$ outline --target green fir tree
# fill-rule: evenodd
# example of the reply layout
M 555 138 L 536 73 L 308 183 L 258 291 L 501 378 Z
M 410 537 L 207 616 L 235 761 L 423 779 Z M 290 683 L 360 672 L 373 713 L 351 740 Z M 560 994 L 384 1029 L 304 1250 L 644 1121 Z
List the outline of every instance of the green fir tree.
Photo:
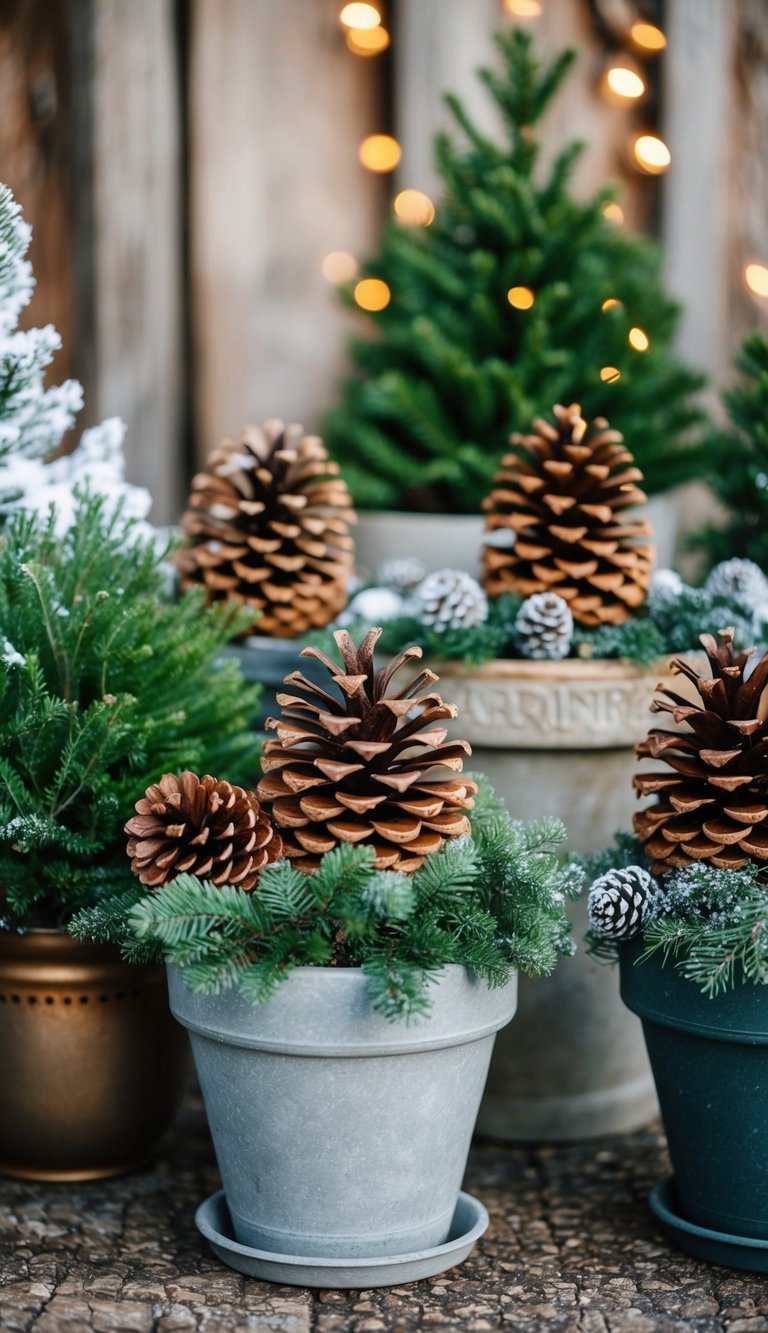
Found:
M 695 545 L 705 548 L 710 565 L 735 557 L 748 558 L 768 572 L 768 339 L 758 330 L 745 339 L 736 358 L 736 365 L 744 379 L 723 396 L 730 420 L 730 428 L 718 433 L 712 440 L 711 483 L 716 495 L 728 512 L 724 525 L 709 524 L 695 539 Z
M 515 29 L 497 35 L 502 71 L 482 70 L 479 74 L 502 114 L 505 138 L 496 144 L 479 132 L 456 97 L 445 98 L 462 136 L 437 135 L 435 156 L 445 190 L 431 227 L 411 228 L 392 222 L 385 227 L 379 252 L 365 266 L 365 274 L 386 280 L 392 295 L 387 307 L 374 315 L 375 337 L 353 342 L 354 373 L 324 428 L 328 446 L 341 464 L 356 501 L 363 508 L 476 512 L 488 491 L 511 431 L 524 431 L 557 402 L 579 401 L 587 418 L 603 413 L 623 434 L 653 493 L 687 480 L 700 468 L 702 454 L 690 439 L 702 416 L 691 398 L 703 381 L 669 354 L 679 312 L 660 287 L 658 247 L 607 222 L 602 209 L 613 193 L 608 188 L 584 205 L 570 195 L 570 174 L 583 146 L 575 142 L 564 149 L 549 169 L 542 169 L 535 128 L 566 75 L 575 53 L 567 51 L 547 67 L 536 58 L 529 36 Z M 514 287 L 530 288 L 535 300 L 529 309 L 512 308 L 506 294 Z M 647 351 L 634 351 L 627 339 L 631 327 L 639 326 L 650 339 Z M 604 366 L 620 372 L 614 383 L 601 380 Z M 611 298 L 620 303 L 602 311 L 603 302 Z
M 45 519 L 21 511 L 10 519 L 0 543 L 0 925 L 63 927 L 75 910 L 121 897 L 123 914 L 141 894 L 131 875 L 123 827 L 147 785 L 169 770 L 226 771 L 233 781 L 253 785 L 259 772 L 257 741 L 250 731 L 259 691 L 246 687 L 235 662 L 220 663 L 221 648 L 236 627 L 233 606 L 207 610 L 197 591 L 170 605 L 161 599 L 163 573 L 152 538 L 141 538 L 106 498 L 80 494 L 73 524 L 60 536 L 55 510 Z

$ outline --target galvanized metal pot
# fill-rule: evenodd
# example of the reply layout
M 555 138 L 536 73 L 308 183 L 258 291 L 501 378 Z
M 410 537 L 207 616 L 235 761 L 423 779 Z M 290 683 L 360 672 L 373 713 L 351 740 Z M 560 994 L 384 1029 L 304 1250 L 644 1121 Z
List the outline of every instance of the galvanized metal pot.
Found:
M 151 1153 L 174 1118 L 181 1100 L 188 1064 L 188 1043 L 169 1014 L 164 970 L 160 967 L 127 965 L 113 947 L 82 944 L 59 932 L 35 930 L 22 935 L 0 931 L 0 1173 L 42 1180 L 71 1181 L 114 1175 L 138 1165 Z
M 627 1005 L 641 1019 L 658 1092 L 673 1168 L 680 1213 L 686 1220 L 717 1233 L 768 1241 L 768 986 L 743 984 L 713 999 L 703 995 L 695 984 L 683 978 L 657 954 L 638 965 L 642 944 L 634 940 L 621 948 L 621 995 Z
M 645 670 L 617 661 L 539 661 L 499 660 L 469 669 L 450 663 L 436 664 L 445 696 L 459 707 L 455 730 L 473 745 L 468 768 L 486 773 L 514 818 L 531 821 L 547 811 L 559 816 L 567 826 L 569 851 L 587 851 L 610 844 L 616 830 L 629 828 L 636 803 L 632 788 L 635 743 L 647 732 L 652 695 L 666 662 Z M 617 971 L 593 961 L 581 947 L 574 957 L 562 959 L 551 978 L 521 978 L 518 1022 L 499 1036 L 477 1125 L 481 1133 L 511 1141 L 567 1141 L 629 1131 L 650 1121 L 658 1109 L 640 1025 L 620 1002 Z M 574 937 L 580 944 L 587 926 L 585 901 L 570 906 Z
M 236 1240 L 255 1249 L 285 1254 L 345 1259 L 403 1254 L 443 1244 L 448 1238 L 496 1031 L 512 1018 L 516 1005 L 516 981 L 499 990 L 470 979 L 464 968 L 450 965 L 432 989 L 433 1007 L 427 1018 L 411 1025 L 390 1022 L 373 1011 L 360 969 L 298 967 L 268 1003 L 254 1007 L 234 992 L 215 997 L 191 994 L 177 969 L 168 968 L 172 1012 L 188 1029 Z

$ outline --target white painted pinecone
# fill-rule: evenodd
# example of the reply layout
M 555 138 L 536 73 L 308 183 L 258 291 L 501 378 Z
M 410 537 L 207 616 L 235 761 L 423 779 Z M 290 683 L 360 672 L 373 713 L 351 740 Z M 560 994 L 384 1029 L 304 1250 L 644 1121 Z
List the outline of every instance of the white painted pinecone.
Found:
M 414 594 L 416 613 L 424 624 L 438 631 L 449 629 L 470 628 L 482 624 L 488 617 L 488 600 L 479 583 L 468 573 L 461 570 L 443 569 L 428 575 L 417 587 Z
M 768 614 L 768 579 L 760 567 L 754 562 L 747 559 L 733 558 L 716 565 L 706 580 L 705 589 L 710 595 L 721 597 L 731 603 L 735 609 L 747 612 L 758 622 Z
M 379 585 L 403 592 L 409 592 L 426 578 L 427 571 L 422 561 L 417 558 L 392 558 L 384 562 L 377 571 L 377 581 Z
M 606 939 L 628 939 L 639 933 L 652 910 L 658 889 L 655 881 L 647 871 L 637 865 L 626 868 L 611 870 L 594 881 L 588 893 L 588 915 L 590 924 L 597 934 Z
M 651 614 L 658 610 L 665 609 L 682 594 L 686 586 L 680 575 L 672 569 L 663 568 L 655 571 L 651 578 L 648 594 L 648 606 Z
M 573 617 L 567 602 L 555 593 L 534 593 L 523 602 L 518 612 L 515 623 L 518 644 L 521 654 L 527 658 L 541 660 L 558 660 L 566 657 L 570 650 L 574 627 Z

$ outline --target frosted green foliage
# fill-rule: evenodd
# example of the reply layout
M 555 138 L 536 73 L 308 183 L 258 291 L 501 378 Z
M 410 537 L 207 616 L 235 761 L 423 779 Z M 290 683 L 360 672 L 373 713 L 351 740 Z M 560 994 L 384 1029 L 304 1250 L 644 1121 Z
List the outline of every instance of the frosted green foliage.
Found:
M 679 973 L 699 986 L 706 995 L 715 996 L 741 982 L 768 984 L 768 869 L 754 863 L 740 870 L 724 870 L 696 861 L 689 866 L 671 871 L 660 879 L 650 914 L 643 927 L 643 952 L 638 964 L 660 950 Z M 578 858 L 589 884 L 612 869 L 635 864 L 648 867 L 640 842 L 632 835 L 618 835 L 613 847 Z M 606 962 L 616 962 L 620 945 L 590 930 L 586 936 L 586 947 L 592 955 Z
M 429 1008 L 428 985 L 449 963 L 460 964 L 495 987 L 506 983 L 514 967 L 532 973 L 551 972 L 559 955 L 574 951 L 565 912 L 566 901 L 579 893 L 583 879 L 578 868 L 561 865 L 556 854 L 566 832 L 556 819 L 526 826 L 512 821 L 483 778 L 472 819 L 473 836 L 448 841 L 410 877 L 374 869 L 372 848 L 341 845 L 323 856 L 318 871 L 305 876 L 284 860 L 265 867 L 253 892 L 222 888 L 182 874 L 160 891 L 147 894 L 129 911 L 129 924 L 138 942 L 159 946 L 165 958 L 179 965 L 190 988 L 211 995 L 235 986 L 254 1003 L 267 1000 L 295 966 L 361 966 L 374 1007 L 389 1018 L 409 1018 L 425 1013 Z M 89 936 L 99 925 L 98 912 L 81 917 L 75 927 Z
M 124 426 L 114 418 L 84 433 L 79 446 L 70 454 L 49 463 L 48 458 L 58 449 L 83 404 L 82 387 L 75 379 L 45 388 L 44 377 L 62 343 L 53 326 L 22 331 L 16 328 L 19 315 L 31 298 L 35 280 L 27 256 L 32 233 L 9 189 L 0 184 L 0 527 L 14 508 L 29 508 L 46 515 L 51 507 L 56 506 L 60 534 L 72 520 L 75 506 L 74 488 L 87 485 L 97 493 L 108 495 L 113 506 L 121 505 L 124 514 L 144 520 L 152 504 L 148 491 L 125 482 L 123 448 Z M 132 538 L 152 532 L 148 525 L 131 527 Z
M 59 926 L 78 908 L 95 904 L 133 887 L 122 828 L 146 786 L 167 771 L 227 772 L 233 781 L 253 785 L 258 775 L 258 755 L 250 727 L 258 693 L 245 686 L 236 663 L 216 660 L 234 627 L 232 609 L 206 610 L 197 592 L 170 606 L 159 601 L 163 577 L 153 543 L 126 534 L 126 521 L 102 499 L 81 496 L 66 535 L 58 537 L 55 513 L 45 520 L 28 513 L 17 513 L 6 528 L 0 547 L 0 912 L 4 924 Z
M 670 350 L 680 312 L 661 289 L 659 252 L 653 243 L 607 221 L 603 213 L 611 188 L 582 204 L 573 197 L 569 180 L 583 145 L 570 144 L 545 166 L 536 129 L 570 68 L 574 53 L 568 51 L 547 65 L 537 59 L 529 35 L 514 27 L 496 37 L 501 67 L 479 73 L 499 112 L 503 130 L 495 141 L 480 132 L 457 97 L 446 97 L 456 131 L 436 137 L 435 156 L 443 187 L 433 223 L 427 228 L 405 227 L 394 221 L 384 228 L 379 250 L 364 266 L 364 274 L 385 280 L 392 293 L 385 310 L 368 315 L 374 335 L 351 345 L 354 372 L 323 429 L 330 452 L 340 462 L 357 504 L 364 508 L 478 512 L 513 431 L 528 431 L 536 416 L 549 416 L 553 404 L 579 402 L 587 419 L 604 414 L 623 434 L 652 494 L 700 474 L 703 452 L 692 440 L 703 418 L 692 397 L 703 381 L 676 359 Z M 531 309 L 515 310 L 506 298 L 509 288 L 528 286 L 536 297 Z M 649 335 L 649 350 L 639 354 L 628 344 L 628 330 L 637 324 Z M 616 366 L 620 377 L 610 384 L 599 377 L 602 366 Z M 620 303 L 603 312 L 600 306 L 609 297 Z
M 707 995 L 714 996 L 742 982 L 768 984 L 768 870 L 755 864 L 738 871 L 722 870 L 703 864 L 694 864 L 664 877 L 654 915 L 644 929 L 645 958 L 662 949 L 664 956 L 674 959 L 676 968 L 683 976 L 698 984 Z

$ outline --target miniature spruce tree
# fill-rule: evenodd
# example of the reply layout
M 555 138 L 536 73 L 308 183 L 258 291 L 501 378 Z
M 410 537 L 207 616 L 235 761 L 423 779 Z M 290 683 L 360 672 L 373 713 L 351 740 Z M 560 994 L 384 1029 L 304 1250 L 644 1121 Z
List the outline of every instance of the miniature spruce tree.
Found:
M 709 564 L 738 557 L 748 558 L 768 572 L 768 339 L 758 330 L 745 339 L 736 358 L 736 366 L 745 378 L 723 396 L 730 420 L 730 428 L 719 433 L 712 442 L 711 484 L 718 498 L 728 511 L 724 526 L 709 525 L 697 538 L 697 544 L 707 550 Z
M 374 315 L 376 337 L 353 343 L 354 374 L 324 428 L 330 452 L 341 464 L 357 505 L 369 508 L 477 512 L 513 431 L 524 430 L 554 402 L 580 401 L 587 419 L 604 415 L 619 429 L 653 493 L 690 478 L 700 465 L 700 453 L 686 438 L 701 417 L 690 396 L 702 380 L 674 359 L 669 350 L 679 312 L 660 287 L 658 250 L 649 240 L 630 235 L 610 223 L 603 214 L 610 188 L 583 205 L 570 196 L 569 176 L 583 145 L 569 144 L 548 169 L 541 169 L 535 128 L 561 84 L 575 54 L 568 51 L 547 67 L 536 59 L 529 36 L 515 29 L 497 36 L 503 70 L 479 72 L 502 115 L 505 139 L 496 144 L 479 132 L 456 97 L 446 99 L 464 141 L 438 134 L 435 155 L 445 190 L 429 228 L 385 227 L 379 252 L 365 267 L 366 274 L 385 280 L 392 294 L 388 306 Z M 627 338 L 635 326 L 649 339 L 646 351 L 634 350 Z
M 143 521 L 151 506 L 151 497 L 145 489 L 124 483 L 123 423 L 113 418 L 84 433 L 74 452 L 48 461 L 58 449 L 84 402 L 81 384 L 72 380 L 45 388 L 44 377 L 62 343 L 52 325 L 22 331 L 17 327 L 19 316 L 30 300 L 35 281 L 27 255 L 32 233 L 9 189 L 0 183 L 0 527 L 14 508 L 33 509 L 44 515 L 55 504 L 60 534 L 72 521 L 75 505 L 74 486 L 88 482 L 93 489 L 119 503 L 124 514 Z M 150 530 L 134 524 L 133 535 Z

